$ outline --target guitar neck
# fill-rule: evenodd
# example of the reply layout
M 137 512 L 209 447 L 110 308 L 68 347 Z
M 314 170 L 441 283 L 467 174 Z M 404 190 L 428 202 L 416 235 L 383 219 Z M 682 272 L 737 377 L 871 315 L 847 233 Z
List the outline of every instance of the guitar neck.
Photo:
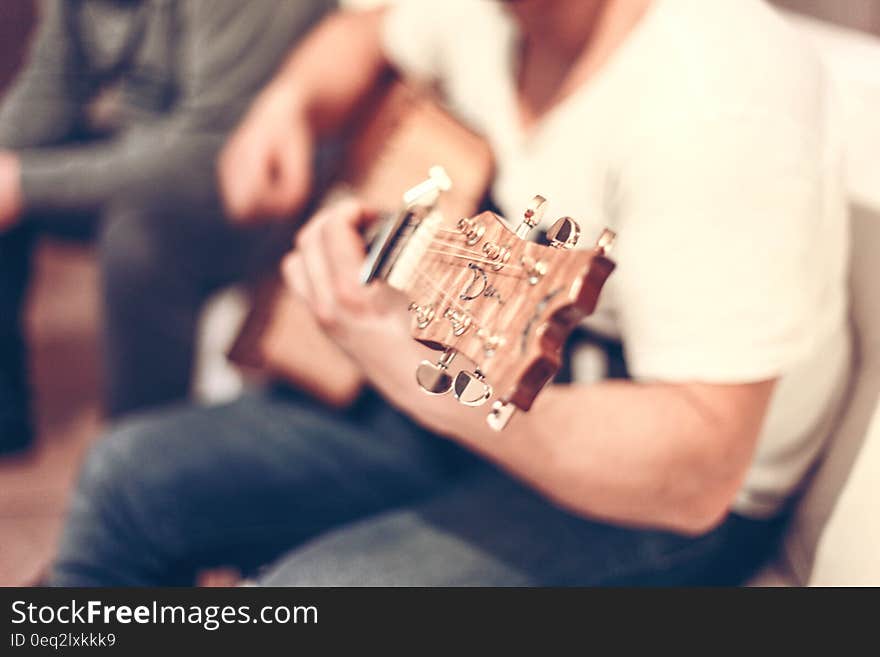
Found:
M 437 204 L 440 193 L 450 188 L 450 181 L 441 167 L 432 167 L 430 178 L 404 193 L 404 205 L 398 212 L 387 218 L 379 232 L 373 240 L 362 271 L 362 283 L 366 284 L 377 279 L 382 279 L 395 289 L 410 295 L 422 287 L 420 280 L 427 275 L 419 268 L 436 243 L 443 223 L 443 216 Z

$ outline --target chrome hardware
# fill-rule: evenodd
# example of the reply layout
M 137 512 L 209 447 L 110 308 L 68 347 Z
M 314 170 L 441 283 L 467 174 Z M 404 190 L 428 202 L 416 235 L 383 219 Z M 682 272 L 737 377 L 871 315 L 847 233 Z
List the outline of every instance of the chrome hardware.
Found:
M 483 252 L 490 260 L 497 261 L 496 263 L 492 265 L 493 269 L 498 270 L 502 269 L 504 265 L 510 257 L 510 250 L 506 247 L 500 245 L 495 242 L 486 242 L 483 247 Z
M 485 381 L 482 373 L 477 370 L 474 372 L 463 371 L 459 372 L 455 378 L 453 385 L 453 393 L 457 400 L 462 404 L 468 406 L 479 406 L 485 403 L 491 395 L 492 389 Z
M 484 353 L 488 357 L 492 357 L 495 353 L 497 349 L 504 341 L 502 337 L 490 334 L 488 330 L 484 328 L 482 328 L 477 331 L 477 336 L 482 340 Z
M 516 231 L 516 235 L 522 239 L 526 238 L 533 227 L 539 224 L 546 208 L 546 199 L 539 195 L 535 195 L 524 213 L 523 219 Z
M 452 388 L 453 382 L 452 378 L 448 372 L 448 368 L 455 356 L 455 351 L 451 349 L 446 349 L 436 364 L 426 360 L 421 361 L 416 371 L 416 378 L 419 385 L 424 392 L 433 395 L 442 395 L 448 393 Z
M 449 307 L 444 313 L 444 318 L 448 319 L 452 326 L 453 333 L 456 337 L 462 335 L 471 326 L 471 317 L 466 313 L 462 311 L 456 311 Z
M 580 234 L 580 227 L 572 218 L 567 216 L 559 219 L 555 222 L 547 232 L 546 235 L 551 247 L 558 248 L 571 249 L 577 244 Z
M 465 235 L 467 245 L 472 246 L 476 244 L 481 238 L 485 232 L 485 227 L 482 222 L 477 220 L 474 218 L 463 218 L 459 220 L 458 225 L 459 230 Z
M 528 281 L 531 285 L 535 285 L 547 272 L 547 266 L 544 261 L 536 260 L 529 256 L 523 256 L 521 259 L 521 263 L 528 277 Z
M 431 304 L 422 306 L 414 302 L 409 305 L 408 310 L 414 314 L 417 327 L 422 330 L 427 327 L 435 317 L 435 307 Z
M 508 402 L 497 400 L 492 405 L 491 410 L 486 419 L 489 427 L 495 431 L 500 431 L 504 429 L 516 410 L 516 406 Z
M 616 237 L 616 233 L 608 228 L 605 228 L 599 237 L 596 243 L 596 247 L 603 255 L 607 255 L 612 250 Z

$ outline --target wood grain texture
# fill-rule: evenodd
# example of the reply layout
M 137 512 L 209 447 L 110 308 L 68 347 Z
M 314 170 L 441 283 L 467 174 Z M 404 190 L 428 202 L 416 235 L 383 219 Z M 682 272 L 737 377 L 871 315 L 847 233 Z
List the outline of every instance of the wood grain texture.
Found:
M 493 389 L 495 398 L 511 402 L 523 410 L 528 410 L 537 394 L 559 369 L 563 345 L 576 325 L 595 309 L 603 284 L 615 267 L 600 249 L 584 250 L 558 249 L 519 239 L 493 212 L 483 212 L 465 226 L 465 230 L 481 229 L 482 235 L 471 244 L 457 221 L 445 214 L 441 217 L 436 241 L 420 255 L 420 267 L 401 288 L 414 303 L 413 337 L 435 348 L 453 348 L 484 376 Z M 498 253 L 506 253 L 506 261 L 492 260 L 486 253 Z M 468 365 L 456 360 L 456 369 Z M 537 266 L 545 273 L 535 274 Z

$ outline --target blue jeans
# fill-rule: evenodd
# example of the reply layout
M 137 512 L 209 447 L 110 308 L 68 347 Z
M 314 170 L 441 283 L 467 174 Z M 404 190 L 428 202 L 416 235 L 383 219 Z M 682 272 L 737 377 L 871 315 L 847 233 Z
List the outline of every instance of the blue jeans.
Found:
M 773 548 L 782 521 L 757 521 L 731 514 L 718 528 L 696 539 L 667 532 L 624 528 L 580 518 L 558 508 L 522 484 L 449 441 L 429 434 L 369 392 L 351 409 L 341 414 L 294 393 L 273 390 L 216 408 L 184 408 L 134 419 L 96 444 L 86 462 L 70 511 L 52 581 L 56 586 L 189 585 L 200 567 L 235 566 L 267 585 L 653 585 L 732 584 L 742 582 Z

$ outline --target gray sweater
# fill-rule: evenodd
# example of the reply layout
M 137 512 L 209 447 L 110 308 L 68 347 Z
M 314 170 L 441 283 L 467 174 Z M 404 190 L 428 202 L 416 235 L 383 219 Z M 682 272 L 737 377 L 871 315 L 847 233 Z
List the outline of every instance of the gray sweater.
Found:
M 43 0 L 41 23 L 32 45 L 28 62 L 0 107 L 0 148 L 14 149 L 21 154 L 23 193 L 27 210 L 94 210 L 137 179 L 144 180 L 193 150 L 193 141 L 219 145 L 238 121 L 256 92 L 268 81 L 294 43 L 335 2 L 321 0 Z M 74 141 L 82 125 L 84 107 L 97 92 L 111 84 L 118 86 L 121 98 L 120 127 L 112 139 L 78 143 Z M 210 148 L 197 150 L 211 154 Z

